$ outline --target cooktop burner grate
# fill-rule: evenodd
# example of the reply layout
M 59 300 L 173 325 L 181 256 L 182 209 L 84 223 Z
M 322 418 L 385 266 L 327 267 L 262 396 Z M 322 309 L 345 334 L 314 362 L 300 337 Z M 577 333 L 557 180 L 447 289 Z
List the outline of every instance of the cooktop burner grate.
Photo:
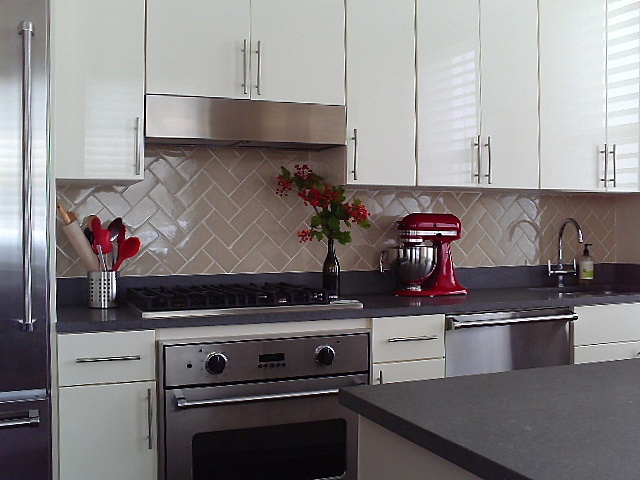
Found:
M 296 305 L 325 305 L 329 304 L 327 293 L 324 289 L 284 283 L 267 283 L 260 285 L 254 284 L 202 285 L 165 287 L 136 287 L 127 289 L 127 301 L 144 312 L 216 309 L 233 309 L 247 307 L 266 307 Z

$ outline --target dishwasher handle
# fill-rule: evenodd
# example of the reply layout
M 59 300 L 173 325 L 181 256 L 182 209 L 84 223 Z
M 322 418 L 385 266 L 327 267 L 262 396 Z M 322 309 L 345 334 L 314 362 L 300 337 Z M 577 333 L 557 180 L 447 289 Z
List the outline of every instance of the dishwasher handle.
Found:
M 455 330 L 465 328 L 472 328 L 518 324 L 531 322 L 552 321 L 574 321 L 578 319 L 578 316 L 574 313 L 570 313 L 568 314 L 546 315 L 512 318 L 486 318 L 475 320 L 460 320 L 453 316 L 447 316 L 447 330 Z

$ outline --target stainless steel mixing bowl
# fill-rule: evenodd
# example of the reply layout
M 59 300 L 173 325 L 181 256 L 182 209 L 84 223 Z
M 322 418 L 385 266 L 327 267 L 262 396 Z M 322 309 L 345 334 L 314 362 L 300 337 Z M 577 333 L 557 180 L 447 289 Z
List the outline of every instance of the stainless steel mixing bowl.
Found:
M 433 274 L 436 266 L 436 262 L 437 246 L 415 246 L 395 247 L 388 249 L 388 260 L 394 272 L 396 282 L 400 288 L 417 289 Z

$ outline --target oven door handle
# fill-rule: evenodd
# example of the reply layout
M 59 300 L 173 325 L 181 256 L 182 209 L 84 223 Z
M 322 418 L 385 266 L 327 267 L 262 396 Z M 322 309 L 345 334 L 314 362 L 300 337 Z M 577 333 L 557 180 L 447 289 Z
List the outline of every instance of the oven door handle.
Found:
M 176 390 L 174 393 L 175 400 L 178 408 L 185 409 L 199 407 L 225 405 L 253 402 L 289 399 L 294 399 L 308 397 L 315 397 L 329 395 L 334 395 L 338 393 L 338 388 L 330 389 L 277 394 L 271 394 L 247 396 L 217 399 L 194 400 L 194 401 L 187 400 L 181 390 Z
M 559 315 L 535 316 L 529 317 L 506 319 L 490 319 L 463 321 L 458 320 L 454 317 L 448 317 L 447 328 L 449 330 L 454 330 L 464 328 L 474 328 L 491 326 L 508 325 L 522 323 L 546 321 L 574 321 L 578 319 L 577 314 L 561 314 Z

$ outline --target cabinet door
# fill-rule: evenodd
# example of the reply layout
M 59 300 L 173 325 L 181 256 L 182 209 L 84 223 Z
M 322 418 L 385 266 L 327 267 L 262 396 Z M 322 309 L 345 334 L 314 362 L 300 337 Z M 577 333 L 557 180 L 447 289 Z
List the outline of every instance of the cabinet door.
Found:
M 250 0 L 191 0 L 184 2 L 173 0 L 147 0 L 147 92 L 155 94 L 170 94 L 192 96 L 237 98 L 249 98 L 249 84 L 244 90 L 245 68 L 248 82 L 250 30 Z M 243 52 L 246 40 L 247 52 Z
M 56 168 L 56 178 L 61 180 L 130 181 L 142 180 L 144 167 L 143 146 L 144 54 L 145 0 L 66 0 L 52 3 L 52 139 Z
M 478 162 L 478 149 L 473 147 L 480 130 L 480 60 L 479 13 L 478 2 L 473 0 L 417 0 L 417 90 L 418 128 L 418 184 L 432 186 L 477 186 Z
M 344 0 L 251 0 L 252 62 L 252 99 L 262 100 L 344 105 L 344 65 L 345 61 L 344 46 Z
M 606 53 L 605 0 L 539 0 L 540 44 L 540 168 L 541 188 L 593 191 L 602 189 L 604 158 L 601 152 L 606 142 L 605 129 L 606 107 Z
M 347 5 L 347 93 L 348 183 L 371 185 L 415 185 L 416 179 L 415 138 L 415 77 L 414 0 L 348 0 Z
M 538 53 L 537 0 L 532 0 L 481 0 L 481 139 L 483 160 L 481 186 L 502 188 L 538 188 L 539 181 L 538 128 Z
M 425 380 L 437 378 L 444 378 L 445 374 L 445 361 L 443 357 L 438 359 L 400 362 L 384 363 L 374 364 L 372 370 L 372 383 L 377 384 L 395 383 L 399 382 L 410 381 Z
M 602 344 L 606 343 L 640 341 L 640 304 L 616 304 L 614 305 L 603 305 L 581 306 L 575 307 L 575 312 L 578 316 L 574 329 L 574 342 L 575 346 Z
M 625 342 L 623 343 L 610 343 L 598 345 L 579 346 L 574 349 L 574 364 L 607 361 L 640 358 L 640 342 Z
M 59 432 L 60 478 L 66 480 L 105 480 L 120 479 L 153 480 L 157 479 L 157 456 L 155 418 L 155 382 L 142 382 L 92 386 L 64 387 L 59 389 Z
M 619 191 L 636 192 L 640 190 L 640 57 L 640 40 L 638 34 L 638 19 L 640 15 L 640 1 L 628 2 L 608 1 L 607 6 L 607 142 L 609 153 L 607 183 L 607 191 Z M 615 158 L 613 153 L 615 146 Z

